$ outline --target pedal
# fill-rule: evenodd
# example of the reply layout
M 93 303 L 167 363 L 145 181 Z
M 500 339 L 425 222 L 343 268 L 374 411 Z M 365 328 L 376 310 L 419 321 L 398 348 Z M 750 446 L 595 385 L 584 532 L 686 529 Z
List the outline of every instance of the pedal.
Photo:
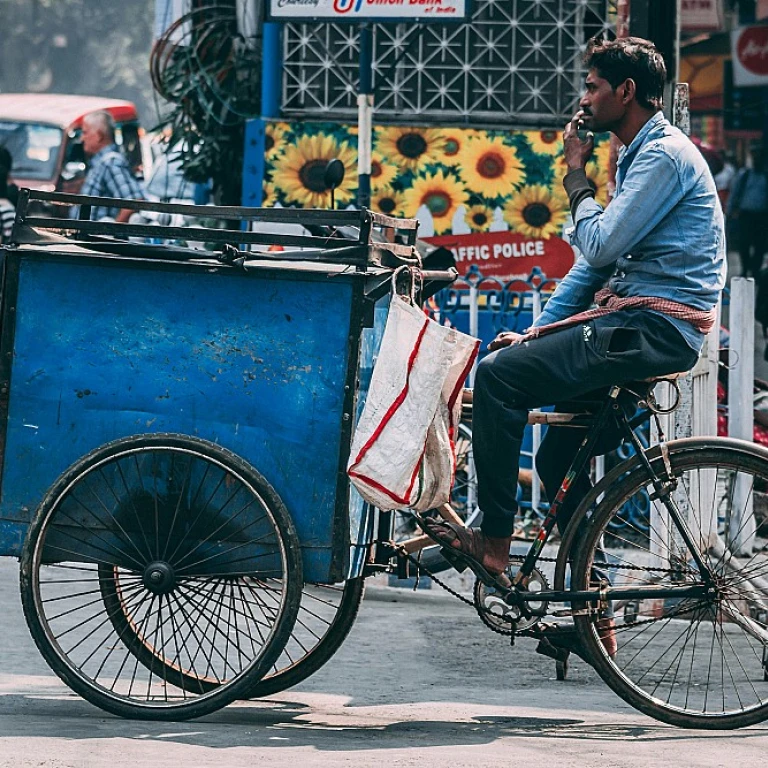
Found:
M 565 662 L 568 660 L 570 653 L 569 649 L 559 646 L 554 645 L 550 640 L 545 637 L 542 637 L 536 647 L 536 652 L 560 662 Z

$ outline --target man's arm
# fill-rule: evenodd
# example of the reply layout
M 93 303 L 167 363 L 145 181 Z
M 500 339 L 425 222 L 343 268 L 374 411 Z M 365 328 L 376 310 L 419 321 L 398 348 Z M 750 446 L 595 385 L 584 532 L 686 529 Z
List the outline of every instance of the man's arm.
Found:
M 568 273 L 558 285 L 556 289 L 546 304 L 542 312 L 531 327 L 537 327 L 568 318 L 586 309 L 592 304 L 595 293 L 603 287 L 613 272 L 613 265 L 602 268 L 595 268 L 589 265 L 584 258 L 580 257 Z
M 683 198 L 683 191 L 676 165 L 670 156 L 660 147 L 651 146 L 638 153 L 622 185 L 621 192 L 605 210 L 589 196 L 579 202 L 574 218 L 575 228 L 572 243 L 578 248 L 589 265 L 598 269 L 613 265 L 619 257 L 629 254 Z

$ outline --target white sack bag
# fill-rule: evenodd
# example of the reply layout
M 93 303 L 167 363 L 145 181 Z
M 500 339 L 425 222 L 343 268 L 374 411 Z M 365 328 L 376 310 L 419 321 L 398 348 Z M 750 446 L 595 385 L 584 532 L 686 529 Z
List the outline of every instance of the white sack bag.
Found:
M 455 470 L 453 437 L 460 418 L 462 387 L 478 353 L 479 340 L 437 323 L 401 296 L 394 294 L 364 409 L 355 432 L 347 471 L 353 483 L 364 499 L 382 510 L 404 508 L 425 511 L 449 501 Z

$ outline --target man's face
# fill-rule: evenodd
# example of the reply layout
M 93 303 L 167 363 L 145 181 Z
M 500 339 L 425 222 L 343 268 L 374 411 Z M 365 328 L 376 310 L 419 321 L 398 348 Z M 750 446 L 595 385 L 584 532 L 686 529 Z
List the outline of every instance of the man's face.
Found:
M 609 81 L 599 76 L 595 69 L 591 69 L 586 77 L 585 86 L 585 92 L 579 103 L 579 107 L 584 113 L 583 119 L 584 127 L 594 132 L 613 131 L 625 114 L 626 108 L 622 101 L 624 93 L 624 86 L 620 85 L 614 90 Z
M 91 156 L 97 153 L 103 147 L 103 134 L 99 129 L 86 122 L 83 124 L 81 136 L 84 150 L 87 155 Z

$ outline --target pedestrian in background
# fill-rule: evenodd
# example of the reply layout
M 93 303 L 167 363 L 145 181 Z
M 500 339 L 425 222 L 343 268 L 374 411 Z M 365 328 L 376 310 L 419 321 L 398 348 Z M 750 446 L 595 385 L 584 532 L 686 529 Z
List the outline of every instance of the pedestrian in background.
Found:
M 89 169 L 80 193 L 85 196 L 108 197 L 128 199 L 143 199 L 144 195 L 138 180 L 134 177 L 128 162 L 115 143 L 115 129 L 111 115 L 103 111 L 89 113 L 83 120 L 82 140 L 85 153 L 90 159 Z M 100 206 L 93 206 L 91 214 L 92 221 L 111 218 L 119 222 L 127 222 L 133 211 L 125 208 Z
M 11 184 L 9 178 L 12 165 L 12 157 L 10 151 L 4 147 L 0 147 L 0 243 L 8 242 L 10 238 L 15 217 L 15 207 L 10 198 L 11 194 Z
M 745 277 L 751 276 L 757 279 L 761 270 L 768 240 L 768 228 L 765 223 L 768 212 L 768 181 L 762 149 L 754 149 L 751 158 L 751 167 L 746 167 L 739 172 L 734 181 L 728 204 L 728 215 L 733 225 L 741 263 L 741 274 Z

